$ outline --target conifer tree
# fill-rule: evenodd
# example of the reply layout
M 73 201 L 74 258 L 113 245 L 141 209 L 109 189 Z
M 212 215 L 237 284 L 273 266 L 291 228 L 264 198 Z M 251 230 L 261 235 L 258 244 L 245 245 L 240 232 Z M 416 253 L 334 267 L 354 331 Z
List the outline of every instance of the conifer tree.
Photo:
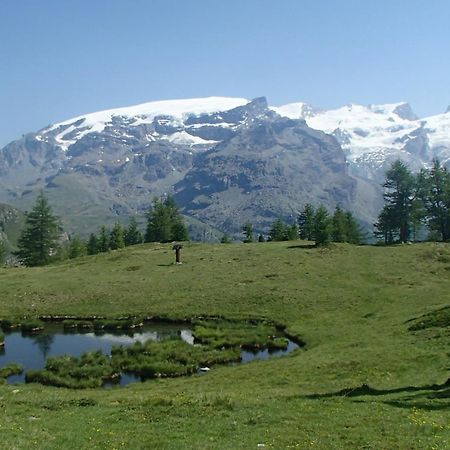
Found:
M 137 221 L 136 221 L 135 217 L 132 217 L 129 225 L 125 232 L 124 237 L 124 241 L 126 246 L 139 244 L 142 243 L 142 235 L 138 227 Z
M 377 221 L 374 225 L 375 229 L 374 233 L 377 238 L 383 239 L 384 243 L 387 245 L 393 244 L 396 235 L 395 230 L 394 224 L 394 220 L 391 216 L 393 211 L 385 205 L 382 210 L 378 217 Z
M 164 202 L 164 206 L 167 208 L 171 224 L 171 241 L 187 241 L 189 238 L 188 230 L 179 211 L 178 207 L 173 196 L 169 195 Z
M 272 225 L 272 226 L 269 232 L 269 237 L 270 241 L 281 241 L 286 240 L 286 227 L 282 220 L 280 219 L 276 219 Z
M 98 252 L 108 252 L 110 248 L 109 246 L 110 242 L 108 229 L 105 225 L 101 225 L 100 231 L 97 242 L 97 248 Z
M 316 246 L 320 246 L 325 245 L 329 243 L 331 239 L 331 220 L 329 215 L 325 207 L 321 206 L 317 209 L 314 218 L 314 230 L 315 242 Z
M 346 216 L 346 214 L 338 204 L 335 209 L 332 219 L 332 238 L 333 242 L 348 242 L 348 226 L 350 225 Z
M 305 206 L 302 212 L 299 214 L 297 222 L 298 222 L 300 239 L 307 240 L 314 240 L 314 221 L 315 211 L 313 206 L 309 203 L 305 205 Z
M 427 217 L 428 225 L 431 231 L 438 233 L 443 241 L 450 241 L 450 174 L 447 169 L 440 164 L 439 160 L 434 160 L 432 168 L 428 171 L 420 173 L 422 182 L 421 184 L 422 188 L 421 192 Z
M 50 262 L 58 246 L 59 221 L 53 214 L 47 199 L 42 191 L 37 198 L 36 202 L 32 210 L 26 214 L 25 223 L 25 227 L 20 236 L 18 242 L 18 250 L 16 254 L 23 262 L 26 266 L 37 266 L 44 265 Z
M 361 227 L 353 216 L 351 212 L 347 211 L 345 215 L 346 242 L 353 244 L 360 244 L 367 240 Z
M 229 235 L 228 234 L 224 234 L 221 239 L 220 242 L 223 244 L 227 244 L 231 243 L 231 239 Z
M 113 250 L 119 249 L 125 247 L 124 236 L 124 231 L 120 223 L 116 222 L 110 233 L 109 240 L 109 247 L 112 251 Z
M 406 165 L 401 160 L 396 160 L 386 174 L 386 180 L 383 186 L 385 190 L 384 196 L 386 203 L 387 212 L 384 219 L 389 221 L 389 226 L 397 232 L 400 242 L 407 242 L 410 236 L 412 215 L 416 193 L 415 189 L 416 185 L 414 177 Z
M 245 243 L 249 243 L 254 242 L 253 227 L 252 223 L 248 222 L 246 222 L 243 227 L 242 230 L 244 235 L 244 239 L 243 242 Z
M 184 241 L 189 239 L 187 228 L 184 223 L 181 215 L 173 197 L 169 195 L 165 201 L 155 198 L 153 202 L 153 206 L 147 215 L 148 222 L 145 237 L 145 242 L 168 242 L 176 240 L 179 241 Z
M 289 226 L 285 226 L 285 240 L 291 241 L 292 240 L 297 240 L 299 237 L 299 229 L 297 224 L 293 224 Z
M 97 236 L 93 233 L 90 234 L 86 247 L 87 249 L 87 254 L 90 255 L 98 254 L 99 253 L 98 244 L 98 240 Z
M 85 242 L 82 241 L 79 237 L 75 236 L 70 239 L 68 247 L 68 251 L 67 255 L 69 259 L 71 259 L 86 255 L 87 251 Z

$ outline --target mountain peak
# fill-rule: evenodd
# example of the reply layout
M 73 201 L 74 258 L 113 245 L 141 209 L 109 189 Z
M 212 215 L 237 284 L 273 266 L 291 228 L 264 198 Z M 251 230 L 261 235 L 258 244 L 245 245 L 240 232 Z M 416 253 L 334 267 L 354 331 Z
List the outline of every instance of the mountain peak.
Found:
M 401 118 L 406 120 L 415 121 L 413 120 L 418 120 L 418 117 L 414 112 L 411 107 L 409 103 L 405 102 L 400 104 L 392 111 L 396 114 Z

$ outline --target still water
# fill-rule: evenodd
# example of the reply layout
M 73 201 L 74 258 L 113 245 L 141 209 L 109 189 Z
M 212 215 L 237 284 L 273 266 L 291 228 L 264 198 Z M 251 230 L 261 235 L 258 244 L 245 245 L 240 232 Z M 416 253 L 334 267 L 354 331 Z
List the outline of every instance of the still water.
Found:
M 101 333 L 93 332 L 65 332 L 61 325 L 52 324 L 46 326 L 45 331 L 34 334 L 25 334 L 19 331 L 5 332 L 5 347 L 0 349 L 0 368 L 10 363 L 17 363 L 22 365 L 24 370 L 21 375 L 14 375 L 6 379 L 10 384 L 23 383 L 25 379 L 25 372 L 31 369 L 42 369 L 45 365 L 46 358 L 53 356 L 70 355 L 80 357 L 83 353 L 95 350 L 100 350 L 105 354 L 109 355 L 113 346 L 118 345 L 131 345 L 138 341 L 144 342 L 148 340 L 157 341 L 176 336 L 193 345 L 192 330 L 185 325 L 167 324 L 155 324 L 147 325 L 140 329 L 127 333 L 121 331 L 116 333 L 108 332 Z M 266 359 L 270 357 L 284 355 L 296 349 L 299 346 L 290 340 L 287 349 L 274 351 L 262 350 L 253 352 L 247 351 L 241 351 L 241 362 L 246 363 L 258 359 Z M 123 373 L 119 385 L 124 386 L 132 382 L 142 381 L 139 377 Z

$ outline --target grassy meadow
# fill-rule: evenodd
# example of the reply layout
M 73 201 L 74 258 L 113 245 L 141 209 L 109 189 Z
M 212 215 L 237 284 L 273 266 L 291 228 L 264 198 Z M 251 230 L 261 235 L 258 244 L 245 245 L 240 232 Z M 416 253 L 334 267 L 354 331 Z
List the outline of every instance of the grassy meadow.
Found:
M 101 316 L 111 319 L 130 315 L 179 319 L 218 317 L 230 319 L 265 319 L 287 325 L 287 331 L 307 344 L 288 356 L 233 366 L 216 366 L 206 375 L 157 379 L 120 388 L 75 390 L 31 384 L 23 385 L 0 385 L 0 417 L 1 447 L 11 449 L 43 448 L 48 449 L 255 449 L 259 448 L 372 449 L 450 449 L 450 288 L 450 245 L 433 243 L 385 247 L 335 245 L 319 250 L 299 241 L 293 242 L 229 245 L 186 244 L 182 251 L 183 265 L 175 265 L 171 245 L 146 244 L 39 268 L 0 269 L 0 319 L 33 318 L 44 315 Z

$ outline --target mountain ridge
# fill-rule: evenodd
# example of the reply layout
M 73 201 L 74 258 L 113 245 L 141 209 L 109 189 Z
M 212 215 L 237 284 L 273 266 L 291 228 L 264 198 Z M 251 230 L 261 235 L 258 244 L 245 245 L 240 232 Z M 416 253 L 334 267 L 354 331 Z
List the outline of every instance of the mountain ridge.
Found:
M 150 207 L 152 197 L 174 192 L 184 212 L 217 228 L 237 234 L 239 230 L 237 219 L 256 217 L 256 228 L 265 231 L 276 214 L 291 221 L 303 203 L 324 204 L 332 209 L 337 203 L 352 210 L 369 227 L 381 205 L 381 183 L 386 169 L 394 159 L 402 158 L 415 170 L 425 166 L 435 157 L 440 157 L 447 164 L 450 160 L 450 116 L 449 112 L 419 120 L 406 102 L 381 105 L 349 105 L 333 110 L 324 110 L 301 102 L 277 107 L 269 106 L 264 96 L 250 101 L 242 98 L 210 97 L 203 99 L 169 100 L 95 112 L 56 123 L 11 143 L 0 149 L 0 200 L 23 209 L 29 208 L 36 190 L 45 189 L 56 206 L 57 214 L 77 222 L 75 228 L 85 233 L 98 223 L 108 222 L 127 215 L 142 214 Z M 331 168 L 328 161 L 340 161 Z M 343 185 L 349 190 L 344 196 L 342 189 Z

